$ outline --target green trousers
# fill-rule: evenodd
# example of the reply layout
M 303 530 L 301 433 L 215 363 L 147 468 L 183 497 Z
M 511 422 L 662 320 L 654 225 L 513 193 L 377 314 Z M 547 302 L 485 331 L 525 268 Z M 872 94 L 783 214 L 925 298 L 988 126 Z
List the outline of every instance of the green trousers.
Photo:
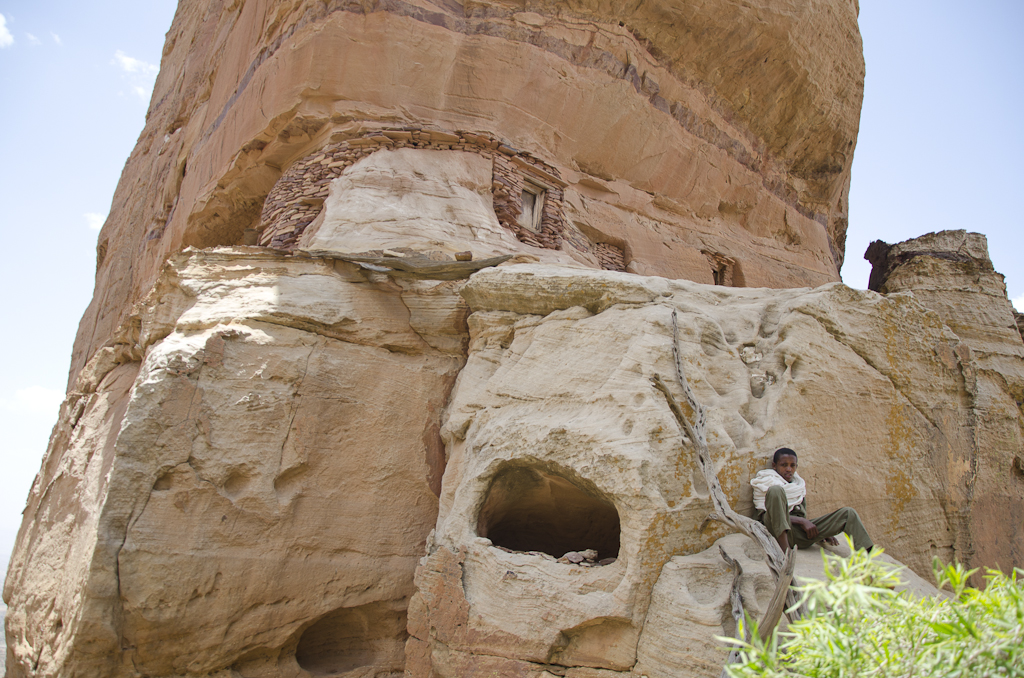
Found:
M 856 549 L 869 549 L 874 545 L 855 509 L 845 507 L 821 517 L 810 520 L 818 528 L 818 536 L 814 539 L 809 538 L 803 528 L 791 524 L 791 516 L 784 487 L 774 486 L 767 491 L 765 501 L 766 510 L 760 513 L 758 518 L 769 530 L 773 536 L 777 537 L 783 532 L 788 530 L 790 544 L 802 549 L 807 548 L 817 542 L 845 531 L 852 539 Z M 793 515 L 804 517 L 806 504 L 802 503 L 793 509 Z

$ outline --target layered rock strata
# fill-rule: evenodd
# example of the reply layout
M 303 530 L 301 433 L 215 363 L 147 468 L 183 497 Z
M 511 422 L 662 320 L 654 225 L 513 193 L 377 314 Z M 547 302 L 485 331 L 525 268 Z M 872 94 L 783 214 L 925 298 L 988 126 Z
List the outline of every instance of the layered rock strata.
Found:
M 710 443 L 732 505 L 752 511 L 748 480 L 780 444 L 798 449 L 815 513 L 853 504 L 878 543 L 923 575 L 934 556 L 980 565 L 1022 566 L 1020 524 L 996 519 L 1024 512 L 1024 344 L 1015 340 L 999 280 L 973 234 L 938 234 L 883 250 L 878 293 L 853 291 L 837 283 L 845 239 L 846 197 L 864 76 L 854 2 L 650 3 L 364 2 L 183 0 L 171 28 L 146 127 L 128 164 L 98 245 L 96 294 L 79 328 L 66 400 L 26 511 L 5 587 L 9 676 L 210 677 L 557 675 L 584 677 L 717 675 L 721 658 L 714 635 L 729 635 L 728 576 L 715 542 L 744 562 L 746 599 L 759 612 L 769 587 L 750 544 L 705 521 L 711 502 L 668 408 L 649 378 L 672 373 L 670 315 L 680 315 L 682 360 L 699 396 L 711 410 Z
M 69 385 L 151 289 L 166 258 L 184 248 L 244 244 L 247 230 L 256 232 L 273 187 L 299 160 L 403 129 L 493 139 L 554 167 L 565 181 L 563 214 L 545 215 L 624 255 L 589 259 L 589 265 L 712 283 L 715 273 L 709 255 L 734 261 L 730 277 L 737 285 L 797 287 L 837 280 L 844 249 L 849 172 L 856 137 L 864 69 L 854 3 L 843 0 L 787 3 L 765 0 L 741 5 L 721 0 L 691 6 L 666 3 L 528 2 L 369 2 L 252 0 L 245 2 L 182 0 L 168 35 L 146 126 L 128 162 L 97 249 L 96 295 L 84 317 L 76 342 Z M 547 249 L 513 238 L 508 251 L 542 255 Z

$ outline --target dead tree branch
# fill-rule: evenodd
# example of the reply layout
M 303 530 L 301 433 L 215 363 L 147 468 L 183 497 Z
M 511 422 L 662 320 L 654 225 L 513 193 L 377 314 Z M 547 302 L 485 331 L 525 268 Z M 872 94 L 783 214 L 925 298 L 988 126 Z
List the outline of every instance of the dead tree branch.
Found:
M 736 624 L 736 630 L 737 638 L 746 642 L 750 641 L 750 633 L 744 622 L 744 609 L 742 596 L 740 590 L 740 584 L 743 571 L 739 562 L 731 558 L 720 544 L 719 549 L 722 557 L 734 572 L 733 580 L 730 595 L 731 611 Z M 732 648 L 725 663 L 725 667 L 739 660 L 739 648 Z M 720 678 L 728 678 L 728 671 L 724 667 Z
M 736 513 L 730 506 L 713 465 L 707 441 L 707 410 L 697 399 L 685 376 L 679 349 L 677 312 L 673 309 L 672 316 L 673 338 L 673 355 L 677 380 L 687 403 L 693 413 L 693 424 L 685 415 L 681 407 L 660 375 L 655 374 L 651 380 L 655 387 L 663 393 L 673 414 L 685 432 L 689 443 L 697 451 L 697 463 L 707 484 L 715 511 L 709 518 L 723 523 L 753 539 L 763 550 L 767 563 L 777 581 L 776 597 L 783 598 L 791 609 L 799 604 L 796 596 L 789 588 L 795 559 L 792 548 L 790 554 L 784 554 L 777 541 L 763 524 L 751 518 Z M 795 614 L 802 617 L 802 608 Z M 785 574 L 788 568 L 789 573 L 788 582 Z M 770 621 L 767 615 L 762 623 Z M 779 620 L 777 616 L 771 627 Z
M 762 642 L 765 642 L 780 620 L 785 608 L 788 596 L 793 594 L 788 590 L 792 582 L 795 565 L 795 557 L 796 551 L 795 547 L 790 549 L 787 554 L 785 566 L 782 576 L 777 582 L 775 591 L 758 626 L 759 636 Z

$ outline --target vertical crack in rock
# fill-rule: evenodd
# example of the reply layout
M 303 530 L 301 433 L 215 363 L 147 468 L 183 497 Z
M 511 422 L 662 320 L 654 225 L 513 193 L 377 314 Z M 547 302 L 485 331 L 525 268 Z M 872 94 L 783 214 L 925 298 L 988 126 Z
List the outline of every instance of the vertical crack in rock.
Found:
M 303 386 L 309 371 L 309 365 L 314 353 L 328 340 L 320 336 L 312 347 L 306 357 L 302 375 L 293 393 L 293 400 L 288 424 L 286 428 L 286 432 L 281 444 L 279 452 L 277 477 L 279 478 L 291 470 L 282 468 L 288 443 L 291 438 L 295 418 L 302 405 L 303 391 Z

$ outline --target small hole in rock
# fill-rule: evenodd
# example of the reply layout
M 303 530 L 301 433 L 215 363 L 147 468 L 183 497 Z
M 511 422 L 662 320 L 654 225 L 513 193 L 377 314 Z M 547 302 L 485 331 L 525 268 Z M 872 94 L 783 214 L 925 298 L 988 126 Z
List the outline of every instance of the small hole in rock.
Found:
M 374 667 L 364 675 L 387 675 L 391 673 L 401 673 L 405 662 L 404 647 L 407 639 L 406 626 L 406 610 L 400 607 L 400 601 L 384 601 L 351 608 L 342 608 L 327 614 L 303 632 L 299 640 L 295 657 L 300 667 L 314 676 L 330 676 L 344 674 L 365 667 Z
M 225 482 L 224 489 L 227 495 L 233 498 L 239 496 L 248 487 L 250 480 L 247 476 L 237 472 L 231 474 Z
M 155 482 L 153 486 L 153 491 L 166 491 L 172 488 L 172 474 L 169 472 L 161 475 Z
M 591 482 L 577 478 L 570 480 L 570 472 L 538 468 L 522 464 L 508 465 L 497 473 L 489 488 L 478 518 L 477 535 L 490 539 L 494 545 L 517 551 L 538 551 L 558 557 L 571 551 L 597 550 L 599 560 L 618 556 L 620 537 L 620 520 L 616 508 Z

